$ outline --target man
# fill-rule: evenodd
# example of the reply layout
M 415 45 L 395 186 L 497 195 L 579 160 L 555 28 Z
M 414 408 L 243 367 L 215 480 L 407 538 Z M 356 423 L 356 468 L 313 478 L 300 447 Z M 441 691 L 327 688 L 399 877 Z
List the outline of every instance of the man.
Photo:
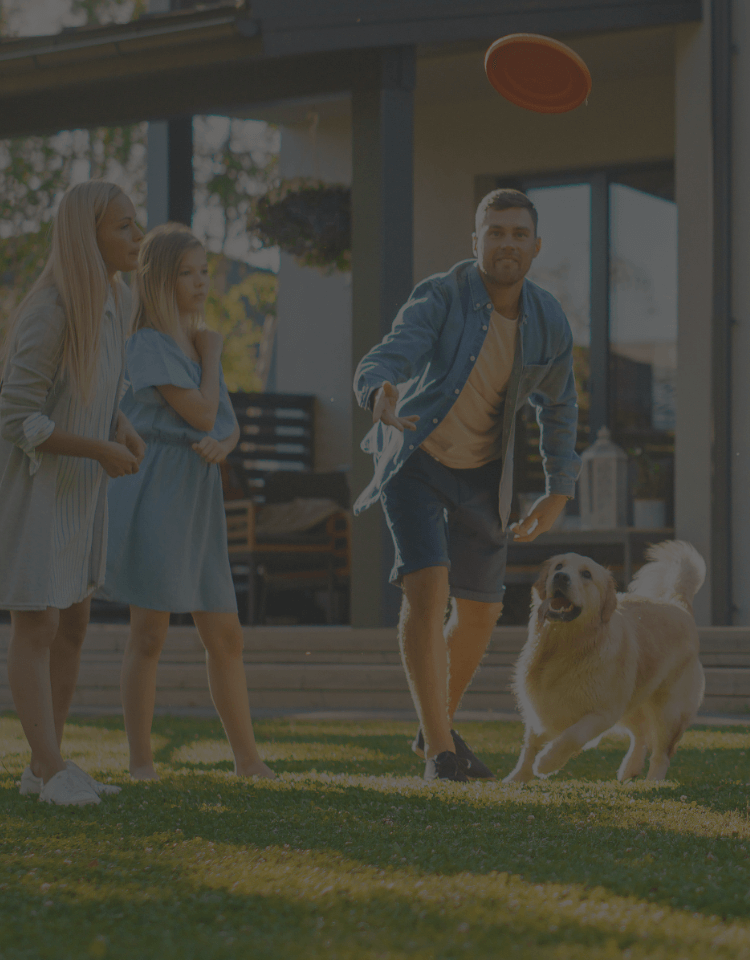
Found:
M 374 425 L 361 445 L 375 460 L 374 478 L 354 505 L 357 514 L 380 498 L 394 542 L 395 562 L 390 579 L 404 589 L 399 629 L 402 658 L 421 726 L 412 748 L 426 758 L 425 779 L 463 780 L 494 776 L 452 729 L 452 718 L 482 658 L 502 609 L 507 544 L 506 531 L 512 495 L 513 445 L 516 412 L 528 399 L 537 409 L 547 492 L 515 529 L 515 539 L 526 543 L 550 528 L 574 493 L 580 462 L 575 452 L 577 413 L 570 327 L 557 300 L 524 277 L 542 247 L 537 232 L 537 213 L 531 201 L 521 192 L 503 188 L 486 195 L 477 208 L 473 238 L 474 258 L 420 283 L 396 318 L 391 332 L 361 360 L 354 378 L 359 405 L 372 410 Z M 448 596 L 453 597 L 452 615 L 444 627 Z

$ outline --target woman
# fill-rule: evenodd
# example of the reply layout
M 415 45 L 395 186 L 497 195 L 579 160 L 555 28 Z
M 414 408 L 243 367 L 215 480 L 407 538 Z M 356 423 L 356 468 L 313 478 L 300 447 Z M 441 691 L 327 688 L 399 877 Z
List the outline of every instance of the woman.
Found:
M 146 448 L 119 408 L 124 366 L 124 343 L 130 315 L 128 292 L 118 273 L 135 268 L 141 236 L 132 202 L 115 184 L 91 180 L 71 188 L 62 199 L 53 223 L 52 250 L 41 275 L 18 308 L 8 337 L 0 404 L 0 608 L 11 610 L 12 634 L 7 666 L 14 704 L 32 752 L 30 764 L 21 778 L 21 793 L 39 794 L 41 800 L 62 805 L 96 804 L 100 795 L 119 789 L 99 784 L 60 754 L 63 730 L 77 680 L 81 647 L 88 623 L 91 593 L 104 581 L 107 529 L 106 496 L 107 478 L 136 473 Z

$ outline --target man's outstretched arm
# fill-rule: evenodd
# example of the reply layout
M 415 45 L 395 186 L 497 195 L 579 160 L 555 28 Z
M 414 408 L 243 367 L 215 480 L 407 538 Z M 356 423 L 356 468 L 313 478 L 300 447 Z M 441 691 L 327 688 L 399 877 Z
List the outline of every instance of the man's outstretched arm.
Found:
M 438 337 L 447 313 L 448 306 L 442 288 L 433 280 L 428 280 L 417 286 L 409 299 L 399 312 L 390 331 L 382 341 L 371 349 L 359 363 L 354 378 L 354 389 L 359 405 L 365 409 L 373 410 L 378 401 L 375 395 L 387 383 L 393 388 L 415 375 L 426 355 L 431 352 Z M 386 398 L 380 396 L 381 406 L 391 406 Z

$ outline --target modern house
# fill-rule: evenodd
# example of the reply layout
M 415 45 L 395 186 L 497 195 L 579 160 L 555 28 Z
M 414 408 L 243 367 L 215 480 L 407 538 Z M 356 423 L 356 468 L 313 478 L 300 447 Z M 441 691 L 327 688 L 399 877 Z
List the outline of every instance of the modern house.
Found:
M 543 250 L 534 276 L 561 298 L 574 328 L 582 394 L 582 415 L 591 435 L 607 424 L 623 445 L 651 444 L 672 475 L 669 508 L 677 537 L 692 541 L 709 561 L 709 582 L 696 601 L 700 623 L 750 625 L 750 313 L 750 272 L 742 266 L 750 250 L 750 188 L 743 174 L 750 157 L 750 123 L 741 92 L 750 89 L 750 11 L 741 0 L 409 0 L 255 0 L 240 4 L 213 3 L 185 10 L 158 8 L 136 22 L 0 42 L 0 137 L 148 120 L 154 122 L 149 190 L 154 217 L 188 217 L 192 198 L 190 116 L 211 113 L 271 120 L 281 126 L 281 175 L 313 177 L 353 187 L 352 274 L 322 275 L 281 256 L 274 386 L 278 391 L 312 393 L 318 397 L 318 470 L 348 468 L 355 492 L 368 482 L 372 463 L 358 448 L 370 417 L 353 405 L 351 374 L 360 357 L 383 335 L 415 281 L 469 256 L 475 202 L 494 185 L 511 184 L 530 191 L 539 209 Z M 588 104 L 564 115 L 529 114 L 497 97 L 483 74 L 483 52 L 493 39 L 512 32 L 548 33 L 569 43 L 588 63 L 594 83 Z M 355 520 L 353 534 L 352 624 L 357 628 L 392 622 L 395 592 L 384 583 L 391 550 L 379 511 L 371 510 Z

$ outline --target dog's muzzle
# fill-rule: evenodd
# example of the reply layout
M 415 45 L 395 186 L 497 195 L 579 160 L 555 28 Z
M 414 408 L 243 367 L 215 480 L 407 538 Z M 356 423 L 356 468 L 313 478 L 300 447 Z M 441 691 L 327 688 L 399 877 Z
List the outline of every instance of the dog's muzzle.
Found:
M 552 580 L 552 596 L 545 602 L 543 618 L 561 622 L 569 622 L 580 616 L 582 608 L 574 604 L 567 594 L 570 583 L 569 575 L 562 573 L 556 573 Z

